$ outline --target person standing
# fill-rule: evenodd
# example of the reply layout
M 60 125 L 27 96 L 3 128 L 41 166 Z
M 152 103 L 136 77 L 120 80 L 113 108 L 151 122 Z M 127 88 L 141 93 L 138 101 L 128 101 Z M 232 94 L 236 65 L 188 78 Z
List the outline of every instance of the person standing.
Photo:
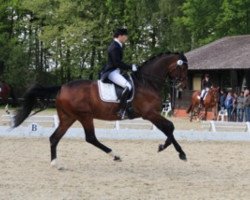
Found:
M 236 92 L 234 92 L 232 98 L 233 96 L 233 106 L 231 120 L 233 121 L 237 121 L 237 104 L 238 104 L 237 100 L 238 96 Z
M 219 101 L 220 109 L 219 107 L 220 111 L 224 111 L 225 107 L 225 104 L 224 103 L 226 98 L 226 94 L 224 90 L 221 90 L 220 93 Z
M 244 93 L 242 90 L 240 94 L 237 98 L 237 121 L 239 122 L 243 122 L 244 114 Z
M 232 121 L 232 116 L 233 104 L 233 100 L 232 93 L 233 92 L 229 91 L 225 100 L 225 107 L 227 110 L 228 117 L 228 121 Z
M 245 120 L 246 122 L 250 122 L 250 96 L 249 91 L 247 88 L 244 93 L 244 101 L 245 115 Z

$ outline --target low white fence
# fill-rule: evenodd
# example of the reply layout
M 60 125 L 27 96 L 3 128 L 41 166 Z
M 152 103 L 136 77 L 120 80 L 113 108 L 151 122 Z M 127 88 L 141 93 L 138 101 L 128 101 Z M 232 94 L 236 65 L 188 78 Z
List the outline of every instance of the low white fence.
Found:
M 117 130 L 126 129 L 139 129 L 156 130 L 156 127 L 151 123 L 147 121 L 140 119 L 136 119 L 132 120 L 114 121 L 105 122 L 105 123 L 107 126 L 107 128 L 110 127 L 113 129 Z M 35 115 L 26 119 L 23 124 L 25 126 L 32 124 L 36 124 L 40 126 L 51 127 L 57 127 L 59 124 L 59 120 L 57 115 L 46 115 L 48 116 L 40 115 Z M 13 120 L 12 121 L 13 116 L 11 115 L 2 115 L 0 120 L 2 123 L 3 124 L 12 126 Z
M 246 132 L 250 133 L 250 122 L 232 122 L 214 121 L 203 121 L 202 123 L 202 127 L 209 130 L 209 131 L 214 132 L 226 131 L 227 132 Z
M 25 120 L 25 124 L 38 124 L 42 126 L 46 124 L 47 125 L 49 124 L 50 127 L 57 127 L 59 124 L 59 120 L 57 115 L 44 116 L 36 115 L 35 115 L 30 117 Z M 13 116 L 11 115 L 2 115 L 1 118 L 1 123 L 12 126 L 13 120 Z
M 250 126 L 249 122 L 247 123 L 223 122 L 208 121 L 206 122 L 202 122 L 202 126 L 204 126 L 207 130 L 196 130 L 192 131 L 180 130 L 175 130 L 174 134 L 177 140 L 202 141 L 250 141 Z M 106 122 L 106 125 L 96 128 L 96 134 L 98 138 L 103 139 L 149 139 L 149 140 L 156 139 L 166 139 L 166 136 L 160 131 L 153 126 L 150 122 L 139 119 L 133 120 L 128 120 L 113 122 Z M 9 115 L 3 115 L 1 118 L 2 125 L 4 122 L 4 125 L 0 126 L 0 136 L 15 137 L 49 137 L 53 133 L 55 129 L 58 125 L 58 120 L 57 115 L 45 116 L 41 116 L 37 115 L 29 118 L 25 121 L 26 124 L 15 129 L 10 129 L 11 121 L 12 117 Z M 68 131 L 65 137 L 76 138 L 84 138 L 85 136 L 82 126 L 81 128 L 72 127 Z M 107 123 L 110 127 L 111 124 L 111 129 L 106 127 Z

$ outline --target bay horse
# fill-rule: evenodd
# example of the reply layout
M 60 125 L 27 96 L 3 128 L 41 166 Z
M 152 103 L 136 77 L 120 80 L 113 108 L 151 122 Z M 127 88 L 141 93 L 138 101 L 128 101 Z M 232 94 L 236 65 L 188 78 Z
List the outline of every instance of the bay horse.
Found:
M 78 80 L 67 83 L 61 86 L 47 87 L 36 85 L 27 90 L 24 96 L 23 105 L 17 111 L 14 117 L 13 128 L 19 126 L 30 114 L 39 98 L 47 98 L 51 95 L 57 93 L 56 102 L 56 107 L 59 119 L 59 125 L 50 137 L 51 157 L 51 165 L 58 168 L 57 161 L 57 153 L 56 149 L 59 142 L 69 127 L 77 120 L 82 124 L 85 132 L 85 141 L 95 146 L 111 156 L 116 161 L 121 161 L 121 158 L 112 151 L 112 149 L 99 142 L 95 134 L 93 119 L 110 120 L 122 120 L 117 115 L 119 108 L 119 104 L 103 102 L 100 98 L 98 91 L 98 85 L 97 81 L 83 80 Z M 141 117 L 145 120 L 149 120 L 152 123 L 167 136 L 164 144 L 160 144 L 158 148 L 158 152 L 164 151 L 172 143 L 179 154 L 179 159 L 186 160 L 186 155 L 176 140 L 173 134 L 174 126 L 172 122 L 161 116 L 162 101 L 161 94 L 161 89 L 163 88 L 166 78 L 175 79 L 182 88 L 185 88 L 187 84 L 187 76 L 188 64 L 186 56 L 182 53 L 164 53 L 150 58 L 140 66 L 138 71 L 131 74 L 134 81 L 135 89 L 135 94 L 131 105 L 134 111 L 133 119 Z
M 216 106 L 218 102 L 218 96 L 219 88 L 213 87 L 211 88 L 210 88 L 204 100 L 204 106 L 203 106 L 205 111 L 204 116 L 202 117 L 205 121 L 207 118 L 207 113 L 208 109 L 213 109 L 214 113 L 214 118 L 216 118 Z M 187 113 L 190 113 L 190 121 L 192 122 L 194 116 L 200 118 L 201 110 L 202 112 L 202 108 L 200 105 L 200 98 L 201 92 L 199 91 L 194 91 L 192 95 L 191 102 L 191 103 L 187 111 Z

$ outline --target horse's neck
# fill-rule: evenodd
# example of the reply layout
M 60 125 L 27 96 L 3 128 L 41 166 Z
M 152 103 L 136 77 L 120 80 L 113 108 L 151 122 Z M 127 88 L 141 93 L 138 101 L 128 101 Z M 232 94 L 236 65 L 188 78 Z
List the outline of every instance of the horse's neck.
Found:
M 163 76 L 159 76 L 159 75 L 155 73 L 151 73 L 148 71 L 140 71 L 140 73 L 137 73 L 134 80 L 135 80 L 135 83 L 138 83 L 144 87 L 151 88 L 156 91 L 158 92 L 161 91 L 165 83 L 165 77 Z
M 159 85 L 161 81 L 162 84 L 166 83 L 165 82 L 165 80 L 167 76 L 171 62 L 170 61 L 170 55 L 167 56 L 163 57 L 161 57 L 150 63 L 148 63 L 144 66 L 142 66 L 139 72 L 138 72 L 142 78 L 143 77 L 149 81 L 153 81 L 158 82 Z
M 170 65 L 171 64 L 167 62 L 168 57 L 164 58 L 160 58 L 160 61 L 159 59 L 154 61 L 154 62 L 147 64 L 140 69 L 142 70 L 140 70 L 142 74 L 146 74 L 154 77 L 158 77 L 160 79 L 166 78 L 168 70 L 168 67 L 165 67 Z
M 213 89 L 211 89 L 208 94 L 207 96 L 210 103 L 214 105 L 216 104 L 216 97 L 214 93 L 215 92 L 211 90 Z

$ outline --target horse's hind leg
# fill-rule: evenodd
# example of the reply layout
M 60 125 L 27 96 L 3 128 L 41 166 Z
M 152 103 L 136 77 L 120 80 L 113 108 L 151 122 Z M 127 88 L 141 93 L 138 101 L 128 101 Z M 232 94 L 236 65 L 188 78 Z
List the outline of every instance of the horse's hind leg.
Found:
M 58 112 L 59 117 L 60 121 L 60 122 L 58 127 L 51 136 L 50 138 L 51 156 L 51 166 L 55 167 L 59 169 L 56 158 L 57 158 L 57 151 L 56 149 L 58 144 L 60 140 L 64 135 L 68 129 L 75 121 L 75 119 L 71 118 L 62 112 Z
M 164 144 L 160 144 L 159 147 L 158 152 L 162 151 L 167 148 L 170 144 L 173 144 L 177 152 L 179 152 L 179 158 L 183 160 L 186 160 L 186 155 L 184 151 L 183 151 L 181 147 L 176 140 L 173 134 L 174 128 L 174 126 L 172 122 L 166 119 L 160 115 L 154 114 L 152 114 L 146 118 L 149 120 L 159 129 L 167 136 L 167 139 Z
M 120 157 L 119 156 L 114 154 L 112 150 L 113 149 L 111 149 L 101 143 L 101 141 L 100 143 L 96 137 L 94 128 L 93 119 L 94 118 L 85 118 L 81 120 L 80 121 L 85 131 L 86 141 L 91 144 L 102 150 L 106 153 L 113 157 L 114 161 L 121 161 Z

